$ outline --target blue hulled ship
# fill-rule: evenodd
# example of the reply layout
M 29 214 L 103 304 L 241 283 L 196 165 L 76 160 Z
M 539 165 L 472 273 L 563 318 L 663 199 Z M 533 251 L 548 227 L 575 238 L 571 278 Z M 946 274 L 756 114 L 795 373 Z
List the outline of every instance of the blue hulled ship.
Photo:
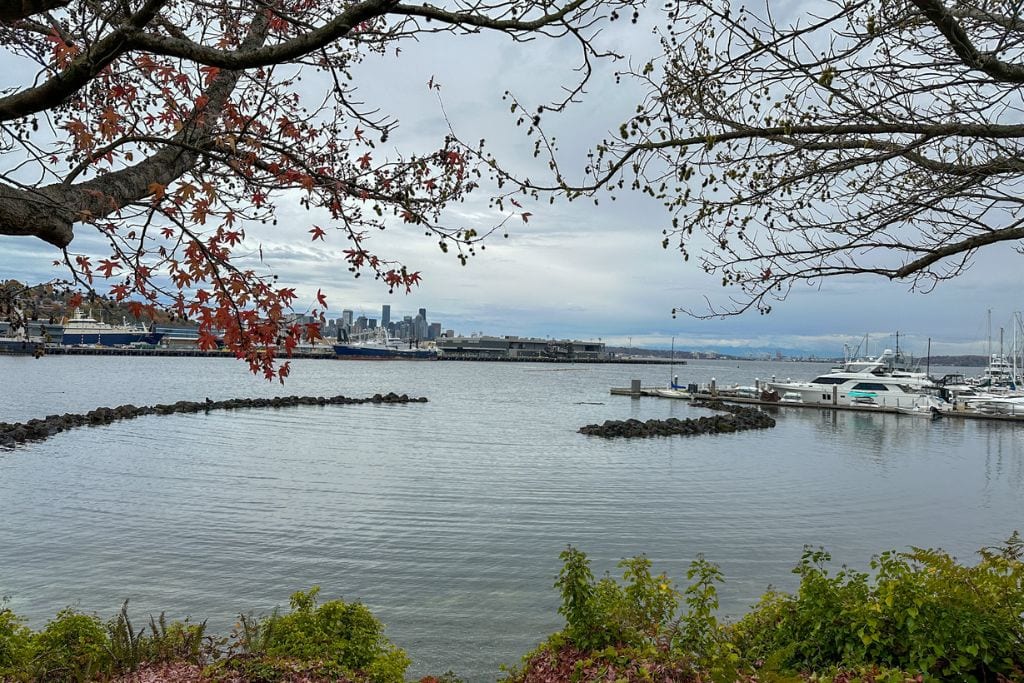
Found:
M 404 347 L 405 343 L 401 340 L 395 339 L 373 339 L 373 340 L 350 342 L 340 342 L 332 346 L 337 359 L 350 360 L 435 360 L 439 357 L 436 349 L 426 349 L 414 347 Z
M 134 344 L 156 345 L 163 336 L 163 332 L 157 332 L 143 325 L 124 323 L 120 325 L 111 325 L 86 316 L 76 309 L 74 316 L 65 323 L 61 343 L 68 346 L 73 345 L 124 346 Z

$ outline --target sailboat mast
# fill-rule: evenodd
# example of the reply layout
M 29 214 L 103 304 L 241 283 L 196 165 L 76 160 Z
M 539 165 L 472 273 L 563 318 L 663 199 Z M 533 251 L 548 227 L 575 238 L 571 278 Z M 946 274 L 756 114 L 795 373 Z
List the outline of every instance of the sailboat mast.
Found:
M 989 361 L 991 360 L 992 346 L 991 323 L 991 309 L 987 309 L 987 349 L 987 353 Z
M 669 385 L 670 389 L 675 389 L 674 370 L 674 335 L 671 340 L 670 380 Z

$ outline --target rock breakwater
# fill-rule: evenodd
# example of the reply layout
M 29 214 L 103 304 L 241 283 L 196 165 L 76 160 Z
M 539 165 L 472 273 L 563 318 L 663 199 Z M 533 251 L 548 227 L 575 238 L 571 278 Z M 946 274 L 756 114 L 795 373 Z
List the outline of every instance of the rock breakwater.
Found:
M 673 418 L 662 420 L 653 419 L 645 421 L 633 419 L 623 421 L 608 420 L 601 424 L 593 424 L 580 427 L 579 433 L 607 438 L 645 438 L 661 436 L 721 434 L 756 429 L 774 428 L 776 424 L 775 419 L 758 409 L 749 407 L 726 404 L 720 401 L 694 401 L 692 405 L 725 412 L 728 414 L 705 417 L 681 419 Z
M 33 419 L 23 423 L 10 423 L 0 422 L 0 447 L 10 447 L 23 442 L 44 440 L 56 434 L 76 427 L 105 425 L 120 420 L 126 420 L 148 415 L 163 415 L 208 412 L 216 410 L 230 410 L 303 406 L 349 405 L 370 403 L 377 404 L 391 404 L 428 402 L 425 397 L 411 398 L 404 394 L 400 395 L 392 393 L 363 398 L 354 398 L 342 396 L 324 397 L 295 396 L 267 398 L 241 398 L 218 401 L 179 401 L 172 404 L 159 404 L 139 407 L 129 404 L 113 407 L 101 407 L 83 414 L 50 415 L 42 419 Z

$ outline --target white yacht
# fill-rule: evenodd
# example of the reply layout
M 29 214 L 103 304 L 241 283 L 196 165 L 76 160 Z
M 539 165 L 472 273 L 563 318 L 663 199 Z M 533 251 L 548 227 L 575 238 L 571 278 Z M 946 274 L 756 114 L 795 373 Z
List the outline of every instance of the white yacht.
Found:
M 985 388 L 1004 389 L 1013 388 L 1017 383 L 1014 376 L 1013 367 L 1005 355 L 999 354 L 991 354 L 987 366 L 980 377 L 974 379 L 972 383 L 976 386 Z
M 806 382 L 772 382 L 768 384 L 770 389 L 787 398 L 787 401 L 813 405 L 830 405 L 898 408 L 929 408 L 933 406 L 942 411 L 948 410 L 951 405 L 929 392 L 935 386 L 925 373 L 893 368 L 891 362 L 895 355 L 887 348 L 880 356 L 870 361 L 859 361 L 854 365 L 849 363 Z

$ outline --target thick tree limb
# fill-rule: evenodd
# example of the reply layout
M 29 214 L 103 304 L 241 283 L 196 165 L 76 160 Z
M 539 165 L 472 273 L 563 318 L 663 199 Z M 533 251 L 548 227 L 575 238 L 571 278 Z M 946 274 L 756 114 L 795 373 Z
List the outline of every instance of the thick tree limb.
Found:
M 947 40 L 951 48 L 963 61 L 966 66 L 982 71 L 997 81 L 1011 83 L 1024 83 L 1024 66 L 1003 61 L 992 55 L 979 52 L 964 29 L 953 14 L 938 0 L 912 0 L 913 4 L 918 7 L 925 16 Z
M 242 71 L 221 71 L 205 91 L 206 103 L 202 109 L 195 111 L 179 133 L 163 148 L 137 164 L 75 185 L 56 184 L 29 190 L 0 186 L 0 234 L 15 235 L 34 235 L 62 249 L 72 242 L 74 223 L 101 218 L 113 214 L 128 204 L 152 194 L 151 186 L 155 183 L 165 187 L 192 169 L 200 156 L 199 151 L 211 143 L 206 138 L 215 125 L 238 82 Z M 265 13 L 258 13 L 242 46 L 247 49 L 257 46 L 268 36 L 269 19 Z
M 247 69 L 284 63 L 314 52 L 348 35 L 354 27 L 387 14 L 427 17 L 441 22 L 503 31 L 530 32 L 560 22 L 586 4 L 586 0 L 574 0 L 558 10 L 530 20 L 495 19 L 479 13 L 465 12 L 451 12 L 430 6 L 401 5 L 395 0 L 364 0 L 353 5 L 321 27 L 280 43 L 263 47 L 226 50 L 202 45 L 181 37 L 164 36 L 146 32 L 145 28 L 155 17 L 158 10 L 168 0 L 151 0 L 145 7 L 112 32 L 98 41 L 84 54 L 76 58 L 68 68 L 37 86 L 0 98 L 0 120 L 10 120 L 55 107 L 76 93 L 110 63 L 127 52 L 142 51 L 162 56 L 181 58 L 203 65 L 235 70 Z
M 70 0 L 6 0 L 0 3 L 0 23 L 6 23 L 11 24 L 39 13 L 66 6 L 70 3 Z
M 150 0 L 122 25 L 94 44 L 83 54 L 75 58 L 66 69 L 37 86 L 20 91 L 0 99 L 0 120 L 7 121 L 56 107 L 62 103 L 87 84 L 101 71 L 131 47 L 129 40 L 132 31 L 146 25 L 169 0 Z
M 1002 242 L 1024 239 L 1024 227 L 1015 227 L 994 230 L 990 232 L 974 235 L 955 243 L 934 248 L 925 256 L 909 262 L 889 275 L 893 279 L 902 279 L 925 270 L 929 267 L 951 256 L 976 250 L 982 247 Z

